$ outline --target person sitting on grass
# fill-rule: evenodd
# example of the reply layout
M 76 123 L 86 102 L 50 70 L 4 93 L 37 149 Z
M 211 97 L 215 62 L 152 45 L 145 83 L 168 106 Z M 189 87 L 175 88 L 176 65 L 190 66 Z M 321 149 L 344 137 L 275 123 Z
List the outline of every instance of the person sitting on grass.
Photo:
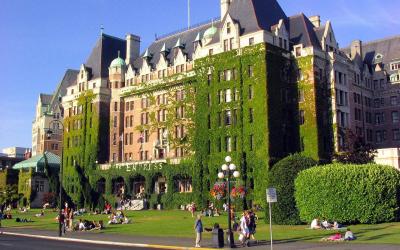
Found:
M 44 215 L 44 210 L 41 210 L 41 213 L 34 215 L 37 217 L 43 217 Z
M 330 224 L 325 218 L 324 220 L 321 225 L 322 225 L 322 228 L 325 229 L 331 229 L 332 228 L 332 224 Z
M 315 218 L 311 223 L 311 224 L 310 228 L 313 229 L 321 229 L 321 227 L 319 223 L 319 219 L 317 218 Z
M 78 230 L 79 231 L 86 231 L 86 227 L 84 221 L 81 219 L 79 219 Z
M 344 240 L 349 240 L 347 241 L 355 240 L 356 238 L 353 233 L 350 229 L 351 228 L 348 228 L 345 234 Z

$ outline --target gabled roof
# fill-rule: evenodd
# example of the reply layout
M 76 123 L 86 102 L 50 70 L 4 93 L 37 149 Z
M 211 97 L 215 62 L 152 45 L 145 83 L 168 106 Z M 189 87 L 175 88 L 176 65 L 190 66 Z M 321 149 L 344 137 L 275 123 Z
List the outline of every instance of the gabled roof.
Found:
M 289 32 L 290 41 L 294 44 L 303 44 L 304 47 L 315 46 L 313 47 L 321 48 L 321 45 L 316 33 L 314 30 L 315 27 L 305 15 L 302 12 L 301 14 L 289 17 L 287 20 L 286 25 Z
M 35 168 L 37 172 L 38 171 L 43 171 L 46 164 L 50 167 L 53 168 L 59 168 L 60 166 L 60 157 L 50 152 L 46 152 L 43 154 L 37 155 L 31 158 L 24 161 L 18 163 L 13 166 L 13 169 L 24 169 Z
M 57 88 L 52 96 L 52 98 L 50 104 L 50 108 L 54 110 L 55 106 L 59 104 L 59 96 L 63 97 L 64 96 L 65 96 L 67 92 L 67 88 L 76 84 L 77 76 L 79 72 L 80 71 L 76 70 L 68 69 L 65 73 L 62 80 L 61 81 L 57 87 Z
M 212 22 L 210 22 L 203 25 L 171 35 L 167 37 L 157 40 L 151 44 L 139 58 L 134 61 L 134 68 L 140 69 L 143 63 L 143 56 L 147 53 L 152 56 L 149 61 L 149 63 L 154 65 L 158 63 L 162 50 L 171 51 L 175 47 L 178 42 L 181 44 L 185 44 L 185 46 L 181 48 L 183 53 L 187 55 L 190 60 L 194 52 L 194 42 L 199 32 L 201 38 L 206 30 L 212 26 Z M 173 59 L 174 53 L 167 53 L 167 59 L 170 63 Z M 214 25 L 218 25 L 218 22 L 214 22 Z M 219 37 L 218 33 L 213 37 Z
M 323 25 L 319 27 L 315 27 L 314 29 L 317 37 L 319 41 L 322 41 L 322 39 L 324 35 L 326 27 L 327 26 Z
M 400 35 L 396 36 L 390 37 L 374 41 L 367 42 L 362 44 L 363 62 L 369 65 L 374 65 L 374 59 L 377 54 L 381 54 L 383 56 L 381 60 L 385 70 L 390 71 L 390 62 L 400 60 Z M 345 48 L 341 49 L 345 54 L 350 54 L 351 50 L 350 46 Z
M 41 104 L 44 105 L 49 105 L 51 101 L 52 97 L 52 95 L 48 94 L 40 93 L 39 97 L 40 99 Z
M 125 59 L 126 55 L 126 41 L 122 39 L 111 36 L 104 34 L 103 33 L 98 40 L 89 57 L 85 65 L 87 67 L 91 68 L 92 72 L 92 78 L 108 78 L 108 68 L 113 60 L 118 57 L 118 51 L 120 51 L 120 56 Z
M 228 14 L 236 21 L 240 22 L 241 31 L 241 35 L 254 32 L 260 30 L 264 30 L 271 31 L 271 27 L 279 22 L 280 19 L 286 19 L 287 17 L 279 4 L 276 0 L 236 0 L 231 3 L 228 10 Z M 222 23 L 223 23 L 227 16 L 225 16 Z

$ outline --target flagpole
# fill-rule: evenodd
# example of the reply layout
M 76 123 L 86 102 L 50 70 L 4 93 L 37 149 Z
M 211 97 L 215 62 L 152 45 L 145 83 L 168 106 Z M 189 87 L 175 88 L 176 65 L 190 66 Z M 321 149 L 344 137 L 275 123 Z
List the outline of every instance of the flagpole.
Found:
M 190 21 L 190 17 L 191 19 L 190 12 L 190 0 L 188 0 L 188 29 L 190 29 L 190 24 L 191 26 Z

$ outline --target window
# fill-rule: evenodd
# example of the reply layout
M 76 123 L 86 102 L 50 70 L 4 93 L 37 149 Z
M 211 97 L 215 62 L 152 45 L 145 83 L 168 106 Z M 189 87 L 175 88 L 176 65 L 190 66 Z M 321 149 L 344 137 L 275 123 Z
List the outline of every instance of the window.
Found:
M 223 90 L 219 90 L 218 93 L 218 97 L 217 95 L 218 100 L 218 104 L 222 103 L 224 99 L 224 95 L 223 97 L 224 93 Z
M 209 113 L 207 117 L 208 117 L 208 129 L 211 129 L 211 116 Z
M 133 133 L 130 133 L 129 136 L 129 145 L 133 145 Z
M 224 73 L 224 80 L 226 81 L 230 81 L 232 78 L 232 72 L 229 68 L 229 70 L 225 70 Z
M 393 132 L 393 140 L 396 141 L 400 141 L 400 129 L 394 129 Z
M 248 68 L 248 75 L 249 77 L 253 77 L 254 75 L 254 69 L 253 65 L 249 65 Z
M 114 116 L 113 123 L 113 127 L 116 128 L 117 126 L 117 116 Z
M 299 90 L 298 93 L 298 98 L 299 102 L 304 102 L 305 101 L 304 90 Z
M 226 89 L 225 92 L 225 101 L 226 103 L 230 103 L 232 100 L 231 93 L 231 89 Z
M 231 32 L 231 24 L 229 21 L 227 24 L 227 34 L 230 34 Z
M 116 145 L 116 141 L 117 141 L 116 137 L 116 133 L 114 133 L 113 136 L 113 145 Z
M 221 146 L 221 138 L 217 138 L 217 146 L 218 152 L 221 152 L 222 151 Z
M 255 136 L 251 135 L 249 137 L 249 150 L 252 151 L 253 151 L 254 147 L 254 137 Z
M 134 101 L 130 101 L 130 110 L 134 110 Z
M 384 122 L 385 119 L 384 118 L 384 113 L 375 113 L 375 124 L 379 125 L 380 124 L 384 124 L 385 120 Z
M 232 151 L 232 147 L 231 142 L 232 144 L 231 137 L 225 137 L 225 150 L 226 152 L 230 152 Z
M 249 46 L 254 45 L 254 38 L 252 37 L 250 38 L 249 39 Z
M 249 99 L 253 99 L 254 92 L 253 91 L 253 86 L 251 85 L 249 85 L 249 90 L 248 88 L 249 94 L 248 92 L 249 98 Z
M 129 111 L 129 102 L 126 102 L 125 105 L 125 111 Z
M 232 119 L 231 110 L 226 110 L 225 113 L 225 125 L 227 126 L 231 125 L 232 121 Z
M 234 46 L 234 38 L 230 38 L 229 42 L 229 46 L 230 50 L 232 50 Z
M 149 142 L 149 130 L 144 130 L 144 141 L 145 143 Z
M 302 47 L 301 46 L 297 46 L 296 48 L 295 46 L 295 56 L 297 57 L 301 57 Z
M 254 119 L 254 109 L 253 108 L 249 108 L 249 123 L 253 123 Z
M 128 145 L 129 143 L 129 136 L 127 132 L 125 135 L 124 141 L 125 143 L 123 144 Z
M 212 79 L 212 74 L 208 74 L 208 82 L 207 82 L 209 86 L 210 86 Z
M 225 39 L 223 42 L 224 53 L 225 52 L 229 50 L 228 45 L 228 41 L 229 43 L 228 39 Z
M 299 115 L 299 124 L 302 125 L 305 123 L 305 111 L 304 110 L 300 110 Z
M 220 128 L 222 121 L 221 123 L 222 117 L 222 116 L 221 112 L 218 112 L 217 115 L 217 123 Z
M 392 106 L 398 105 L 397 104 L 397 96 L 391 96 L 390 98 L 390 102 Z
M 386 131 L 384 130 L 380 131 L 376 131 L 375 136 L 376 134 L 376 143 L 380 143 L 386 140 Z
M 390 64 L 390 68 L 392 71 L 395 70 L 400 69 L 400 62 L 395 62 Z
M 133 127 L 134 117 L 132 114 L 129 118 L 130 120 L 130 127 Z
M 399 112 L 397 111 L 393 111 L 392 114 L 392 123 L 399 123 Z

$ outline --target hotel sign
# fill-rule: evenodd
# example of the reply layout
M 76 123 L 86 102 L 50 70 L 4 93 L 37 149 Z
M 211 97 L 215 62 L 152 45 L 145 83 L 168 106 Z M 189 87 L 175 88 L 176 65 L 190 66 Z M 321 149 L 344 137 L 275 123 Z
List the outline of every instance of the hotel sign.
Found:
M 156 162 L 146 162 L 126 163 L 121 163 L 113 165 L 111 168 L 120 170 L 124 170 L 128 172 L 145 171 L 158 171 L 162 170 L 165 163 L 164 161 L 160 161 Z

